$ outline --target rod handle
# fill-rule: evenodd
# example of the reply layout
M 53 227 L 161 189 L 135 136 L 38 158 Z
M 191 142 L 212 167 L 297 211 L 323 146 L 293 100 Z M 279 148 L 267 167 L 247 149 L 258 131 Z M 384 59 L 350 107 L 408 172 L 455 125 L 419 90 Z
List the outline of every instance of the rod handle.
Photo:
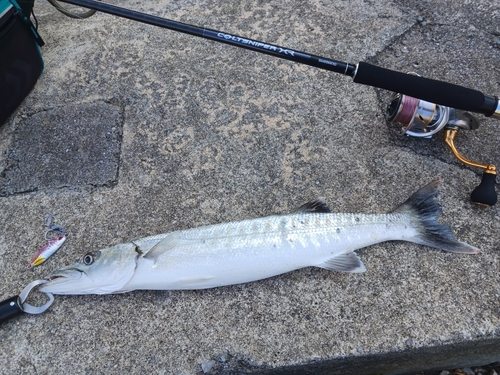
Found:
M 486 116 L 498 116 L 499 98 L 485 95 L 479 91 L 450 83 L 399 72 L 383 68 L 363 62 L 359 62 L 353 80 L 354 82 L 388 90 L 445 106 L 471 112 L 480 113 Z
M 15 296 L 1 302 L 0 303 L 0 324 L 14 317 L 23 313 L 23 311 L 19 303 L 19 296 Z

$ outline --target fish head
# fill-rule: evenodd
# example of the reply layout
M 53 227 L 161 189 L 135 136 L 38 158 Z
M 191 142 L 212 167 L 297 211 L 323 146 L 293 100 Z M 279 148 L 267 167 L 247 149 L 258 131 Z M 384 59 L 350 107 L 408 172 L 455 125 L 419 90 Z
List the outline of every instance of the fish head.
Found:
M 46 283 L 40 286 L 39 290 L 46 293 L 74 295 L 75 294 L 104 294 L 119 293 L 123 287 L 127 284 L 134 274 L 136 267 L 137 259 L 141 254 L 133 243 L 126 243 L 117 245 L 94 252 L 88 253 L 71 265 L 62 268 L 52 273 L 45 277 Z

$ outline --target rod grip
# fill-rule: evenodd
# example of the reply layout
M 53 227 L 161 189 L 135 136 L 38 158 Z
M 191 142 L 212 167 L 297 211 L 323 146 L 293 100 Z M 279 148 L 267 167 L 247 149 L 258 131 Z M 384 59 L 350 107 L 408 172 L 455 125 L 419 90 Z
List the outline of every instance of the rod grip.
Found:
M 0 324 L 24 312 L 23 311 L 20 306 L 19 304 L 19 296 L 15 296 L 1 302 L 0 303 Z
M 492 116 L 497 109 L 498 103 L 498 98 L 487 96 L 479 91 L 461 86 L 445 82 L 403 73 L 383 68 L 360 61 L 353 79 L 354 82 L 388 90 L 452 108 L 483 114 L 487 116 Z

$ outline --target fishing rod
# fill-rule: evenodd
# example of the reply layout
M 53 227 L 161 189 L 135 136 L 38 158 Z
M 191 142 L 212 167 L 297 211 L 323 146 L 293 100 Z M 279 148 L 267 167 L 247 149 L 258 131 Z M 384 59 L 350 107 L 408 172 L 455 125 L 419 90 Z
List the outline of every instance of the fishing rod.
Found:
M 240 36 L 225 32 L 195 26 L 92 0 L 59 0 L 59 1 L 112 15 L 238 47 L 349 76 L 354 82 L 395 92 L 388 107 L 389 120 L 401 134 L 417 137 L 430 137 L 445 127 L 445 142 L 460 161 L 470 166 L 483 169 L 482 182 L 471 192 L 471 200 L 476 203 L 490 206 L 495 204 L 498 198 L 495 189 L 497 170 L 493 164 L 485 164 L 472 161 L 466 158 L 459 153 L 454 143 L 455 138 L 459 131 L 475 129 L 479 126 L 479 120 L 471 113 L 477 113 L 500 120 L 500 102 L 497 96 L 485 95 L 480 91 L 442 81 L 422 77 L 416 74 L 406 74 L 363 62 L 351 64 Z M 57 0 L 49 0 L 53 5 Z

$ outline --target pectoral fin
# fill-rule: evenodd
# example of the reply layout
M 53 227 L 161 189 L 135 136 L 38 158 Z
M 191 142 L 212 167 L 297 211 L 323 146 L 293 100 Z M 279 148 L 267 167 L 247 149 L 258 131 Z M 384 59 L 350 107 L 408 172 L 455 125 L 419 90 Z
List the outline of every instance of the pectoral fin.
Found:
M 336 256 L 328 260 L 321 264 L 316 266 L 333 271 L 356 273 L 366 272 L 366 269 L 360 258 L 353 252 L 348 253 Z
M 158 257 L 174 248 L 178 243 L 178 238 L 172 233 L 171 235 L 166 237 L 151 248 L 144 256 L 147 259 L 153 260 L 156 264 Z

